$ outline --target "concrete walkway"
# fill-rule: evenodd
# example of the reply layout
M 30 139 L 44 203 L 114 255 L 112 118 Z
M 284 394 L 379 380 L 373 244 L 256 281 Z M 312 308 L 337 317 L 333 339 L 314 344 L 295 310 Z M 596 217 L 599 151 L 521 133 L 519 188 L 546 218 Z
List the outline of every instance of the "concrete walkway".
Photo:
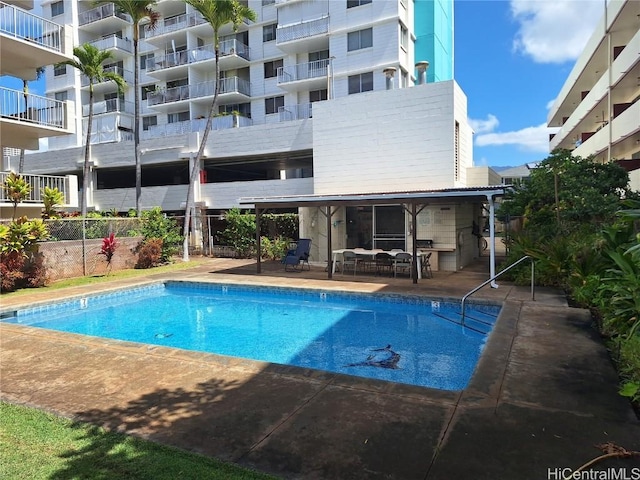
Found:
M 617 395 L 618 378 L 586 310 L 569 308 L 559 291 L 537 290 L 535 302 L 529 299 L 529 289 L 502 283 L 499 289 L 482 289 L 475 297 L 505 302 L 503 310 L 468 388 L 461 392 L 446 392 L 322 372 L 140 344 L 90 338 L 10 324 L 0 324 L 0 399 L 32 406 L 212 456 L 287 478 L 314 479 L 555 479 L 603 453 L 595 446 L 611 442 L 628 450 L 640 450 L 640 423 L 626 400 Z M 354 277 L 338 275 L 329 281 L 321 266 L 304 273 L 283 273 L 279 265 L 267 265 L 260 276 L 255 274 L 255 266 L 246 261 L 215 259 L 200 267 L 165 276 L 173 279 L 295 286 L 327 290 L 382 291 L 458 298 L 488 277 L 483 263 L 462 272 L 435 272 L 434 278 L 412 285 L 409 279 L 383 279 L 361 275 Z M 33 296 L 1 297 L 2 311 L 69 295 L 84 295 L 97 290 L 94 286 L 60 291 L 34 291 Z M 598 462 L 593 468 L 626 468 L 629 476 L 640 464 L 640 457 Z M 136 284 L 141 280 L 121 280 L 99 286 L 101 290 Z M 83 453 L 68 458 L 70 469 Z

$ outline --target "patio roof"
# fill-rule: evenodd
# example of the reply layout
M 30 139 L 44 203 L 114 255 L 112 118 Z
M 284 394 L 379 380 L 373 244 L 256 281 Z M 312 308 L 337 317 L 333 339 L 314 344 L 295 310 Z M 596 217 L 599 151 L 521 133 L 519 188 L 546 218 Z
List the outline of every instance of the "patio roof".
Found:
M 493 221 L 495 213 L 494 199 L 504 195 L 507 190 L 512 189 L 511 185 L 453 188 L 433 190 L 375 193 L 323 194 L 258 197 L 244 197 L 239 200 L 240 205 L 255 206 L 256 216 L 257 273 L 261 273 L 260 220 L 262 211 L 271 208 L 298 207 L 326 207 L 325 215 L 327 222 L 327 238 L 328 278 L 332 277 L 331 261 L 332 257 L 331 221 L 334 212 L 333 207 L 375 205 L 403 204 L 412 217 L 412 223 L 416 225 L 417 214 L 428 204 L 446 203 L 463 200 L 470 202 L 489 202 L 490 220 L 490 235 L 491 245 L 495 246 L 495 230 Z M 416 259 L 417 252 L 416 229 L 412 229 L 413 243 L 412 256 Z M 493 247 L 491 253 L 491 277 L 495 276 L 495 255 Z M 417 284 L 417 270 L 414 262 L 412 268 L 412 282 Z

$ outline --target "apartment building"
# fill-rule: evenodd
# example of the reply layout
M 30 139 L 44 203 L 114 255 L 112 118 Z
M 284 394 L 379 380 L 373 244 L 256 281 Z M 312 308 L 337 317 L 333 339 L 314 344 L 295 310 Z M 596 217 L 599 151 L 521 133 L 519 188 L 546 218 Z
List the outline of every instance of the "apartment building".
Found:
M 616 161 L 630 172 L 631 188 L 640 190 L 640 2 L 633 0 L 612 0 L 603 3 L 603 14 L 586 46 L 564 84 L 548 115 L 548 126 L 559 127 L 559 131 L 550 137 L 550 149 L 563 148 L 572 150 L 576 156 L 586 157 L 593 155 L 597 161 L 605 162 Z
M 257 194 L 301 194 L 314 192 L 314 172 L 320 167 L 314 145 L 324 142 L 315 132 L 322 130 L 313 115 L 314 105 L 373 92 L 409 88 L 424 79 L 430 88 L 433 81 L 451 81 L 453 72 L 453 3 L 449 0 L 249 0 L 247 5 L 257 13 L 257 22 L 245 22 L 235 33 L 229 24 L 222 29 L 218 115 L 215 119 L 195 193 L 198 204 L 212 214 L 238 205 L 238 197 Z M 167 211 L 180 211 L 185 203 L 190 162 L 194 156 L 214 91 L 215 65 L 211 27 L 183 1 L 160 0 L 154 8 L 162 14 L 156 29 L 141 28 L 140 57 L 141 103 L 142 207 L 147 208 L 158 205 Z M 96 85 L 92 139 L 92 173 L 89 205 L 97 209 L 125 211 L 135 206 L 135 174 L 133 158 L 133 87 L 119 95 L 111 82 Z M 107 67 L 121 75 L 133 86 L 132 20 L 109 4 L 97 7 L 90 1 L 43 0 L 43 14 L 73 27 L 74 44 L 90 43 L 115 55 Z M 81 174 L 88 109 L 88 83 L 73 68 L 46 68 L 47 97 L 60 101 L 71 100 L 75 103 L 76 135 L 49 140 L 49 151 L 27 156 L 27 172 Z M 355 119 L 367 111 L 352 111 Z M 406 139 L 396 138 L 400 146 Z M 452 174 L 447 183 L 456 182 Z
M 75 133 L 74 116 L 74 107 L 71 103 L 29 93 L 27 81 L 36 79 L 38 68 L 71 59 L 73 44 L 70 28 L 32 13 L 34 5 L 33 0 L 0 0 L 0 76 L 22 80 L 24 86 L 19 90 L 0 86 L 0 148 L 2 152 L 0 168 L 0 184 L 4 182 L 10 171 L 18 171 L 18 162 L 9 163 L 9 154 L 19 155 L 20 150 L 28 149 L 37 150 L 41 138 L 61 138 Z M 74 175 L 62 176 L 24 175 L 30 186 L 30 194 L 19 206 L 18 215 L 39 216 L 43 203 L 41 194 L 43 186 L 56 187 L 65 194 L 64 207 L 78 207 L 77 179 Z M 7 193 L 3 187 L 0 191 L 0 218 L 11 218 L 14 207 L 7 197 Z

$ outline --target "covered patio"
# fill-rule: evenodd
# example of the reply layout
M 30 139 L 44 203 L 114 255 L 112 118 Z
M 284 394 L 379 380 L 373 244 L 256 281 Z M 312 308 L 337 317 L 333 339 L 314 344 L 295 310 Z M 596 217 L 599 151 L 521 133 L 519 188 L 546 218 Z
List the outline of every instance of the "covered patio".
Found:
M 334 264 L 334 252 L 345 247 L 343 239 L 334 241 L 331 229 L 338 227 L 344 220 L 336 220 L 336 214 L 348 207 L 368 207 L 400 205 L 408 218 L 408 233 L 405 232 L 407 243 L 411 246 L 407 249 L 413 259 L 417 259 L 422 250 L 439 250 L 455 252 L 459 258 L 461 253 L 455 251 L 463 249 L 465 236 L 471 232 L 473 215 L 465 210 L 481 209 L 483 205 L 488 206 L 489 222 L 490 276 L 494 276 L 496 272 L 495 237 L 495 211 L 497 199 L 503 196 L 510 186 L 495 186 L 416 191 L 380 193 L 309 195 L 262 197 L 246 197 L 240 199 L 240 206 L 255 208 L 256 218 L 257 261 L 256 265 L 257 273 L 261 273 L 262 268 L 260 242 L 261 216 L 270 209 L 295 208 L 316 209 L 324 219 L 324 229 L 313 232 L 312 227 L 316 227 L 315 222 L 310 222 L 311 226 L 301 225 L 300 236 L 307 236 L 319 245 L 326 235 L 323 257 L 327 260 L 326 276 L 331 279 L 335 271 Z M 459 225 L 454 225 L 455 233 L 455 245 L 448 245 L 444 248 L 423 249 L 418 235 L 420 214 L 426 208 L 447 205 L 458 205 L 467 213 L 463 232 Z M 418 283 L 419 278 L 418 261 L 413 261 L 411 267 L 411 277 L 413 284 Z

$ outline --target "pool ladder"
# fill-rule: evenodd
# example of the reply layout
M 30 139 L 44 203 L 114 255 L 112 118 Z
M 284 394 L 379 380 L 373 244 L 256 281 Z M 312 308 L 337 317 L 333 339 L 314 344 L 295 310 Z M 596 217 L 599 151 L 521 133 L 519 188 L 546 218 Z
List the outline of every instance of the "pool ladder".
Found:
M 465 311 L 466 301 L 469 296 L 475 293 L 488 284 L 491 283 L 500 276 L 524 261 L 529 260 L 531 261 L 531 300 L 535 300 L 535 266 L 534 259 L 530 256 L 527 255 L 522 257 L 517 261 L 496 274 L 486 281 L 479 285 L 463 296 L 461 304 L 461 324 L 465 326 Z

